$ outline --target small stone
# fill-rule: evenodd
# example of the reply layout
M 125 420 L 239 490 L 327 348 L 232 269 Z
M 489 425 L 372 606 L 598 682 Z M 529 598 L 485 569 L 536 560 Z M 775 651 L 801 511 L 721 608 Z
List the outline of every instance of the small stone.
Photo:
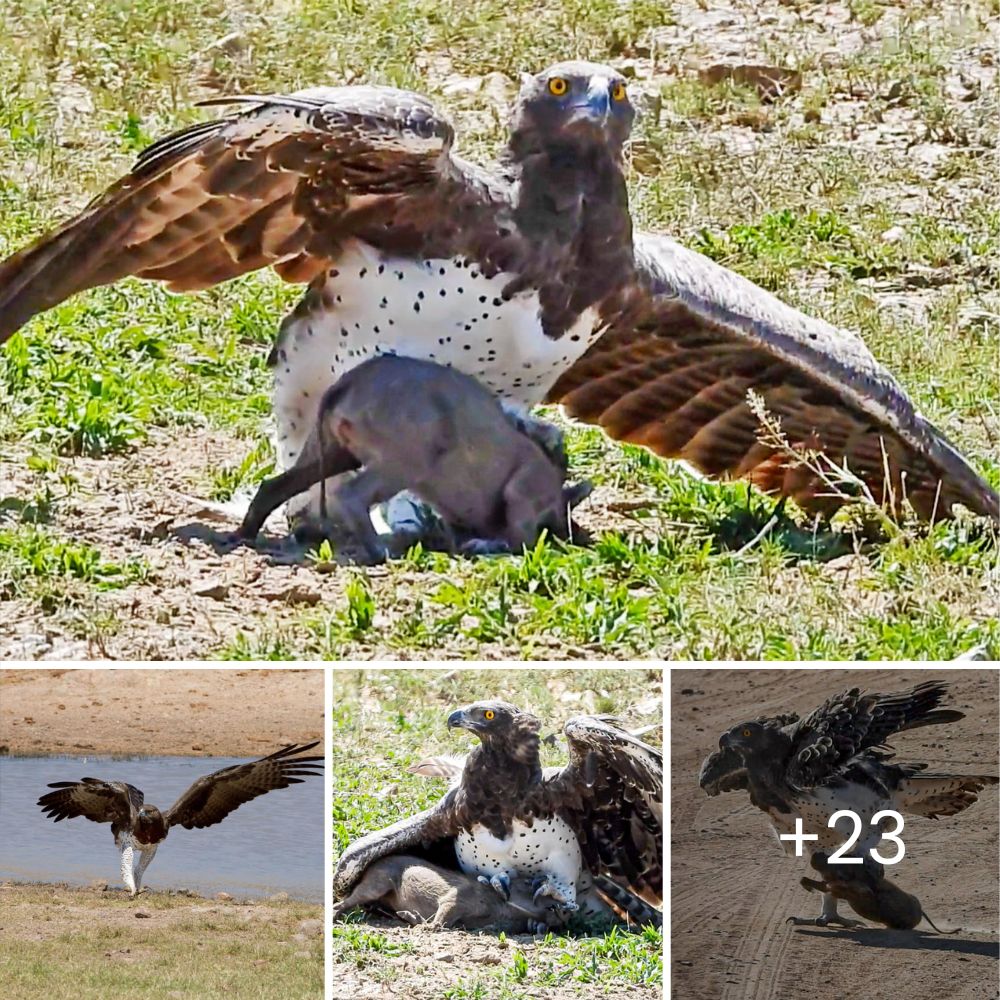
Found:
M 210 579 L 196 585 L 193 589 L 193 593 L 197 596 L 207 597 L 216 600 L 222 600 L 227 597 L 230 589 L 229 585 L 217 579 Z
M 145 911 L 136 911 L 133 916 L 137 919 L 151 919 L 151 914 Z
M 230 894 L 226 892 L 217 892 L 214 898 L 219 901 L 232 901 L 234 897 Z

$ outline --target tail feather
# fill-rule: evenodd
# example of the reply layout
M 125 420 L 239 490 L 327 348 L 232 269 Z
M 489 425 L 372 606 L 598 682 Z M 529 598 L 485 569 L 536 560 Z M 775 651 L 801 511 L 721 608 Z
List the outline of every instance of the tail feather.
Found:
M 619 919 L 626 923 L 641 926 L 651 925 L 657 927 L 662 927 L 662 913 L 647 902 L 635 895 L 606 876 L 596 875 L 593 879 L 593 887 L 599 896 Z

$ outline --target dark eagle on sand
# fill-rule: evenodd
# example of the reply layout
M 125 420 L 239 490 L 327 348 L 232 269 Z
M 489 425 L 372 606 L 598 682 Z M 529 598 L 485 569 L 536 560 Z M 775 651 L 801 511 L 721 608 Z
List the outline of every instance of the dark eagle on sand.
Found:
M 121 876 L 131 896 L 140 892 L 143 875 L 172 826 L 194 829 L 215 825 L 243 804 L 268 792 L 302 782 L 305 777 L 322 774 L 323 756 L 295 756 L 317 747 L 317 741 L 306 745 L 290 745 L 252 762 L 230 766 L 200 778 L 192 784 L 170 808 L 164 811 L 144 803 L 144 793 L 129 783 L 87 777 L 75 782 L 55 782 L 47 786 L 56 790 L 43 795 L 38 802 L 44 813 L 55 821 L 81 816 L 98 823 L 110 823 L 116 844 L 121 854 Z M 139 851 L 140 859 L 133 873 L 134 851 Z
M 826 823 L 835 812 L 846 809 L 860 816 L 863 833 L 844 857 L 860 857 L 877 878 L 883 877 L 882 867 L 868 853 L 882 841 L 882 829 L 894 829 L 891 819 L 872 827 L 869 820 L 881 810 L 933 818 L 950 817 L 973 805 L 984 787 L 997 784 L 997 776 L 928 773 L 927 764 L 898 762 L 885 746 L 894 734 L 922 727 L 955 722 L 965 717 L 962 712 L 938 707 L 947 691 L 944 682 L 930 681 L 898 694 L 864 693 L 857 687 L 830 698 L 803 720 L 795 713 L 754 719 L 734 726 L 719 738 L 719 748 L 704 760 L 698 780 L 709 795 L 738 790 L 748 791 L 752 803 L 767 814 L 777 834 L 794 832 L 796 817 L 802 818 L 804 832 L 817 834 L 820 839 L 804 843 L 811 855 L 830 856 L 844 843 L 854 826 L 847 822 L 830 829 Z M 836 896 L 824 892 L 822 914 L 814 919 L 792 918 L 794 923 L 855 925 L 859 922 L 838 915 Z
M 539 756 L 539 719 L 501 701 L 483 701 L 451 713 L 447 726 L 470 729 L 481 741 L 461 763 L 458 779 L 434 807 L 359 839 L 342 854 L 334 874 L 334 898 L 346 896 L 372 862 L 392 854 L 446 849 L 464 872 L 492 885 L 502 896 L 509 896 L 512 880 L 525 879 L 534 884 L 535 902 L 550 897 L 554 908 L 566 914 L 578 909 L 577 892 L 589 890 L 594 878 L 605 878 L 625 893 L 654 906 L 662 904 L 663 794 L 662 754 L 603 717 L 577 717 L 566 722 L 564 733 L 569 745 L 569 762 L 563 767 L 541 768 Z
M 74 218 L 0 264 L 0 343 L 38 313 L 81 291 L 132 275 L 165 283 L 174 291 L 197 290 L 270 265 L 287 281 L 309 283 L 305 296 L 282 325 L 272 356 L 279 458 L 286 469 L 303 448 L 325 388 L 365 357 L 390 352 L 450 364 L 474 376 L 515 407 L 560 403 L 571 417 L 601 426 L 612 438 L 642 445 L 720 479 L 747 479 L 766 492 L 794 497 L 805 509 L 827 511 L 838 504 L 822 474 L 793 455 L 820 451 L 864 480 L 873 498 L 897 511 L 905 498 L 923 518 L 948 516 L 955 502 L 998 519 L 999 497 L 940 432 L 921 416 L 897 381 L 877 362 L 857 335 L 806 316 L 749 282 L 663 236 L 633 232 L 622 158 L 635 116 L 624 77 L 608 66 L 570 60 L 526 78 L 514 107 L 508 141 L 495 168 L 486 171 L 453 153 L 454 129 L 424 96 L 382 86 L 313 88 L 289 95 L 237 96 L 204 102 L 239 106 L 227 116 L 188 127 L 149 146 L 132 170 Z M 762 438 L 753 397 L 778 421 L 787 445 Z

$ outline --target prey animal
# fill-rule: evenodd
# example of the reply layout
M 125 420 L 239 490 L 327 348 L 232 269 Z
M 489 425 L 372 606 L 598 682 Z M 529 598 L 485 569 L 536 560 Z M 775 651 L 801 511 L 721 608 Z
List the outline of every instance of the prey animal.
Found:
M 38 802 L 44 813 L 55 821 L 82 816 L 94 822 L 109 823 L 121 857 L 121 876 L 130 895 L 134 897 L 141 891 L 144 873 L 173 825 L 191 829 L 208 827 L 218 823 L 240 806 L 265 793 L 300 783 L 307 777 L 322 774 L 323 756 L 296 756 L 317 747 L 317 741 L 303 745 L 289 745 L 267 756 L 251 762 L 226 767 L 196 780 L 169 809 L 163 810 L 145 803 L 143 792 L 131 784 L 86 777 L 79 781 L 50 783 L 48 787 L 56 790 L 43 795 Z M 133 872 L 134 852 L 140 856 Z
M 883 831 L 898 832 L 890 816 L 873 825 L 872 818 L 884 810 L 933 818 L 953 816 L 975 803 L 984 787 L 997 784 L 997 776 L 934 773 L 921 763 L 894 763 L 894 755 L 881 749 L 894 734 L 922 727 L 955 722 L 965 717 L 960 711 L 938 707 L 947 691 L 945 684 L 933 680 L 899 693 L 864 693 L 857 687 L 830 698 L 803 720 L 794 714 L 758 718 L 733 726 L 719 738 L 719 748 L 704 760 L 698 781 L 709 795 L 738 790 L 748 791 L 752 803 L 767 814 L 778 834 L 795 833 L 797 819 L 801 819 L 803 831 L 819 838 L 805 843 L 810 855 L 831 856 L 844 844 L 854 827 L 846 816 L 831 828 L 827 822 L 841 809 L 855 813 L 861 822 L 861 832 L 853 845 L 840 856 L 861 858 L 878 887 L 885 871 L 869 854 L 883 840 Z M 832 887 L 819 887 L 823 894 L 822 913 L 816 918 L 789 918 L 794 923 L 822 926 L 833 923 L 854 927 L 860 922 L 837 914 L 837 896 L 852 904 L 862 897 L 857 893 L 836 893 Z
M 492 928 L 516 933 L 541 932 L 559 926 L 562 922 L 553 909 L 533 900 L 529 883 L 523 880 L 512 883 L 510 897 L 506 899 L 473 876 L 409 855 L 392 855 L 380 859 L 369 866 L 351 892 L 333 908 L 333 920 L 337 919 L 355 907 L 377 908 L 410 924 L 426 924 L 435 929 L 458 926 L 468 929 Z
M 345 897 L 375 861 L 392 854 L 439 847 L 443 842 L 454 851 L 459 867 L 508 899 L 514 880 L 532 879 L 534 903 L 545 902 L 564 914 L 578 910 L 577 891 L 601 875 L 627 896 L 658 906 L 662 898 L 662 755 L 604 717 L 578 717 L 567 721 L 564 732 L 569 744 L 569 761 L 564 767 L 542 768 L 539 757 L 539 719 L 502 701 L 481 701 L 451 713 L 447 726 L 471 730 L 481 741 L 466 757 L 452 786 L 435 806 L 362 838 L 343 852 L 334 875 L 334 898 Z M 454 773 L 450 762 L 442 772 Z
M 568 509 L 589 492 L 589 484 L 564 488 L 565 464 L 559 464 L 504 410 L 496 396 L 470 376 L 436 363 L 392 355 L 381 355 L 353 368 L 324 393 L 315 426 L 292 469 L 262 484 L 237 534 L 243 538 L 255 538 L 267 516 L 280 504 L 320 482 L 326 485 L 326 470 L 359 463 L 362 471 L 339 479 L 328 500 L 332 518 L 361 549 L 366 562 L 382 562 L 388 554 L 386 543 L 376 534 L 370 516 L 371 507 L 407 490 L 440 512 L 448 528 L 465 536 L 461 549 L 470 553 L 513 551 L 533 545 L 544 528 L 559 539 L 569 537 Z M 531 433 L 539 434 L 551 426 L 532 421 Z
M 817 891 L 847 902 L 856 913 L 869 920 L 894 929 L 914 929 L 924 918 L 937 933 L 954 933 L 940 931 L 924 911 L 918 898 L 892 882 L 884 875 L 879 875 L 876 866 L 869 863 L 858 865 L 832 864 L 826 854 L 820 852 L 812 854 L 810 865 L 820 874 L 820 879 L 800 878 L 800 884 L 808 891 Z

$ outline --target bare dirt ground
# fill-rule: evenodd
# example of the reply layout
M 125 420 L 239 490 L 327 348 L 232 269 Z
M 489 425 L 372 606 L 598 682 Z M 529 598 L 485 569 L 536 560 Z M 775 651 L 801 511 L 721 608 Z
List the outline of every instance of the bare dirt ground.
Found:
M 393 996 L 413 1000 L 439 1000 L 451 996 L 493 998 L 493 992 L 475 992 L 477 983 L 496 991 L 503 989 L 491 975 L 510 963 L 516 952 L 522 953 L 528 962 L 529 978 L 519 986 L 526 992 L 504 993 L 504 998 L 538 997 L 547 1000 L 580 1000 L 582 987 L 550 985 L 532 987 L 531 979 L 535 970 L 550 964 L 557 948 L 529 935 L 508 935 L 503 940 L 494 932 L 478 932 L 401 927 L 398 922 L 369 917 L 365 922 L 384 939 L 377 960 L 378 978 L 373 978 L 371 969 L 364 966 L 353 967 L 345 962 L 336 962 L 333 1000 L 382 1000 Z M 659 1000 L 663 995 L 660 987 L 628 986 L 602 986 L 598 995 L 609 1000 Z
M 142 751 L 176 755 L 254 756 L 291 742 L 305 742 L 323 738 L 323 671 L 316 669 L 236 670 L 218 669 L 62 670 L 0 669 L 0 753 L 23 754 L 71 753 L 81 751 L 112 754 Z
M 81 583 L 75 602 L 55 614 L 40 616 L 34 601 L 19 597 L 0 602 L 0 660 L 180 660 L 203 659 L 238 639 L 295 626 L 305 610 L 343 607 L 348 577 L 343 573 L 319 571 L 303 547 L 286 534 L 287 522 L 277 510 L 255 546 L 231 549 L 221 541 L 238 526 L 250 498 L 220 504 L 205 499 L 205 483 L 213 470 L 231 462 L 244 448 L 223 433 L 187 429 L 183 446 L 164 432 L 154 432 L 151 442 L 122 457 L 95 459 L 78 456 L 69 459 L 76 488 L 59 504 L 73 540 L 91 545 L 116 562 L 141 561 L 150 569 L 145 578 L 97 594 Z M 365 569 L 365 577 L 380 602 L 395 600 L 408 605 L 432 588 L 436 578 L 426 573 L 394 573 L 377 567 Z M 594 532 L 623 528 L 632 521 L 615 509 L 628 493 L 613 487 L 600 487 L 576 516 L 583 528 Z M 376 614 L 374 640 L 354 643 L 352 657 L 369 659 L 447 658 L 460 652 L 446 647 L 409 653 L 377 640 L 385 614 Z M 26 448 L 15 446 L 0 456 L 0 481 L 9 496 L 29 496 L 32 475 L 25 463 Z M 598 653 L 539 637 L 538 644 L 554 659 L 582 657 Z M 477 659 L 504 659 L 512 654 L 501 644 L 482 643 L 477 650 Z
M 812 1000 L 819 996 L 844 998 L 898 996 L 914 1000 L 985 1000 L 997 997 L 998 921 L 998 814 L 996 787 L 984 792 L 979 803 L 956 817 L 936 821 L 906 817 L 906 858 L 900 865 L 899 884 L 918 895 L 925 910 L 942 929 L 964 928 L 951 936 L 939 936 L 928 930 L 904 931 L 793 927 L 785 923 L 787 916 L 816 916 L 820 898 L 801 889 L 797 879 L 811 873 L 804 859 L 784 856 L 763 813 L 751 805 L 745 793 L 729 793 L 710 799 L 697 786 L 699 763 L 717 744 L 719 733 L 745 718 L 787 710 L 810 711 L 828 696 L 854 685 L 882 691 L 906 688 L 938 675 L 918 670 L 675 670 L 672 675 L 672 978 L 674 995 L 685 1000 Z M 952 688 L 949 704 L 967 714 L 960 723 L 902 735 L 892 742 L 900 758 L 926 762 L 934 769 L 996 774 L 998 747 L 998 672 L 942 670 Z

